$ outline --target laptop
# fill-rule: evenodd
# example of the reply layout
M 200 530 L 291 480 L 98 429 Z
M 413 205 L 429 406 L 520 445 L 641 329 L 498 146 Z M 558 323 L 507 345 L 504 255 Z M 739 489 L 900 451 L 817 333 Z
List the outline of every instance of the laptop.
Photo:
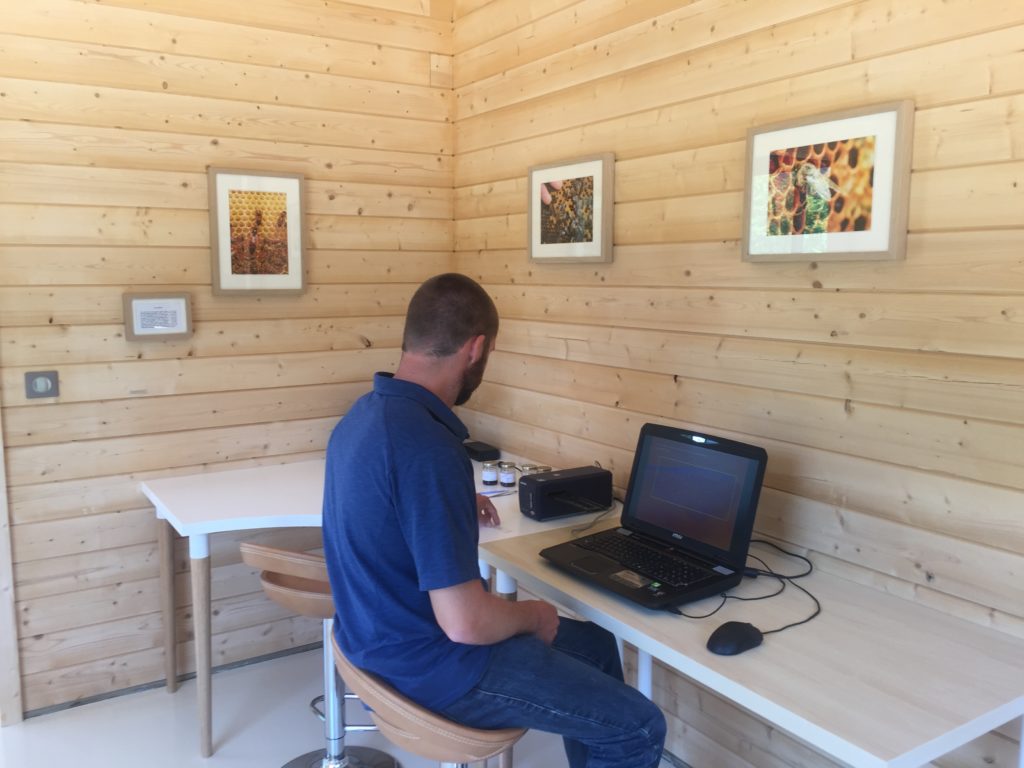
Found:
M 763 448 L 685 429 L 649 423 L 641 429 L 619 527 L 583 537 L 541 550 L 540 555 L 565 571 L 650 608 L 664 608 L 720 594 L 741 582 L 768 456 Z

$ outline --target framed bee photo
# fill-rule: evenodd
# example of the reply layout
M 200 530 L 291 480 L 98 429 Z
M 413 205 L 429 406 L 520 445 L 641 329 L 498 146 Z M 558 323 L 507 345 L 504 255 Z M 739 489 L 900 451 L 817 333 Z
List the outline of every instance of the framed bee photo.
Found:
M 747 139 L 747 180 L 745 192 L 742 249 L 744 261 L 892 260 L 905 258 L 912 144 L 913 101 L 906 100 L 802 118 L 749 129 Z
M 303 178 L 300 174 L 259 172 L 209 168 L 208 175 L 210 210 L 212 287 L 215 294 L 249 294 L 253 293 L 300 294 L 305 286 L 303 263 L 304 242 L 303 233 Z
M 611 262 L 614 194 L 614 154 L 607 153 L 598 155 L 531 167 L 528 176 L 528 254 L 531 261 L 552 263 L 563 262 Z

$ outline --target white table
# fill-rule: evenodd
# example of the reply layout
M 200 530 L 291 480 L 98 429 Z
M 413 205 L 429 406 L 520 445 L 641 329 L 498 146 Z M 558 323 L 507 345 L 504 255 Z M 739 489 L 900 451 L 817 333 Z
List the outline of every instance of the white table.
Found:
M 320 459 L 292 463 L 156 479 L 140 483 L 141 492 L 153 503 L 161 523 L 159 533 L 162 614 L 164 625 L 165 669 L 169 692 L 177 688 L 173 545 L 173 531 L 188 539 L 193 611 L 195 660 L 200 728 L 200 751 L 205 758 L 212 754 L 211 630 L 209 536 L 214 533 L 266 528 L 321 527 L 325 461 Z M 481 543 L 542 531 L 555 526 L 575 526 L 590 520 L 594 515 L 547 523 L 534 521 L 519 513 L 517 494 L 492 499 L 502 521 L 500 528 L 481 528 Z M 496 592 L 514 595 L 515 583 L 496 573 Z M 475 462 L 478 490 L 486 490 L 480 481 L 480 464 Z M 491 573 L 487 564 L 481 563 L 482 576 Z M 502 459 L 523 463 L 517 457 L 505 455 Z
M 563 606 L 599 624 L 680 673 L 836 759 L 858 768 L 912 768 L 922 765 L 1024 715 L 1024 641 L 917 604 L 818 571 L 801 581 L 823 604 L 822 614 L 808 624 L 765 637 L 764 645 L 734 657 L 715 656 L 705 648 L 707 636 L 727 620 L 747 621 L 766 631 L 809 616 L 814 606 L 800 591 L 790 588 L 778 597 L 758 602 L 731 601 L 711 618 L 702 621 L 644 609 L 612 594 L 589 586 L 554 568 L 536 554 L 542 549 L 571 537 L 563 528 L 481 544 L 481 557 L 537 596 Z M 745 581 L 733 593 L 752 595 L 769 593 L 775 582 L 763 578 Z M 718 603 L 714 598 L 683 607 L 691 615 L 704 615 Z M 1018 763 L 1024 768 L 1024 748 Z M 789 564 L 788 572 L 801 569 Z

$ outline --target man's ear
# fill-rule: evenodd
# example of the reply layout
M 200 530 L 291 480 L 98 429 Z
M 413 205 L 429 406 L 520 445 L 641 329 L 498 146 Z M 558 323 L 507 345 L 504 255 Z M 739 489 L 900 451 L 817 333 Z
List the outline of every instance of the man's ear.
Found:
M 484 357 L 486 351 L 487 337 L 484 333 L 471 338 L 467 343 L 469 344 L 469 363 L 474 364 Z

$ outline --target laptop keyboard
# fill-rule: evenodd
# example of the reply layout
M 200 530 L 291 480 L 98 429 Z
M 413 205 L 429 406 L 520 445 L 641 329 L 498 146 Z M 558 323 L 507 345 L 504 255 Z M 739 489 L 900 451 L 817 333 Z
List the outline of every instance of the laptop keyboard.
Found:
M 610 530 L 579 539 L 574 542 L 578 546 L 604 555 L 619 562 L 623 566 L 651 579 L 676 587 L 686 586 L 709 578 L 712 574 L 710 570 L 690 562 L 676 555 L 650 547 L 630 536 L 619 534 L 614 530 Z

